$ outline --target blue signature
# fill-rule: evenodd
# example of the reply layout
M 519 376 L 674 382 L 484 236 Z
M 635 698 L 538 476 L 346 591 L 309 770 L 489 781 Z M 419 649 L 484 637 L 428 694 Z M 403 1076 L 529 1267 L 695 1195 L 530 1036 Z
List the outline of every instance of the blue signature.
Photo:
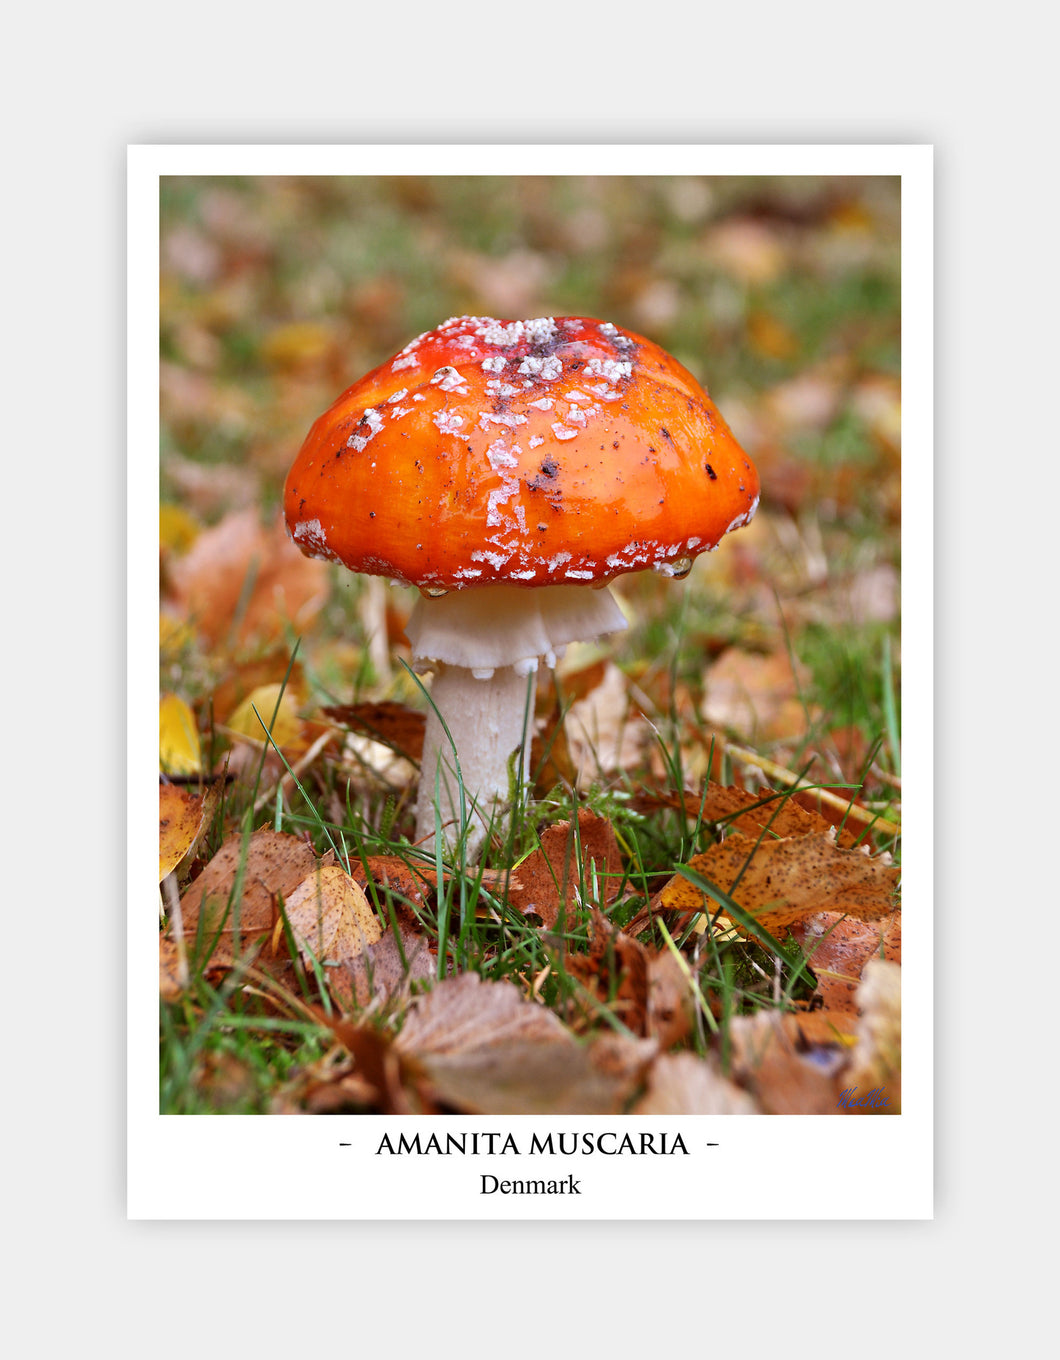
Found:
M 884 1093 L 885 1087 L 873 1088 L 862 1097 L 855 1099 L 853 1094 L 858 1090 L 857 1086 L 843 1090 L 837 1102 L 837 1107 L 858 1108 L 885 1108 L 889 1103 L 888 1097 Z

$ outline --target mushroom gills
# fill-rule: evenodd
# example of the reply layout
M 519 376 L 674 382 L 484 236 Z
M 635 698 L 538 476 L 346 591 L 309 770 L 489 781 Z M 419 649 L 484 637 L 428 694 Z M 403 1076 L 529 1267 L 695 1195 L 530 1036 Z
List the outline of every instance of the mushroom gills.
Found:
M 589 641 L 605 634 L 627 629 L 627 621 L 610 590 L 578 585 L 559 585 L 533 588 L 493 585 L 452 591 L 443 597 L 417 600 L 406 628 L 416 669 L 431 669 L 430 662 L 438 661 L 480 672 L 511 666 L 525 673 L 536 669 L 539 657 L 552 666 L 567 644 L 576 641 Z

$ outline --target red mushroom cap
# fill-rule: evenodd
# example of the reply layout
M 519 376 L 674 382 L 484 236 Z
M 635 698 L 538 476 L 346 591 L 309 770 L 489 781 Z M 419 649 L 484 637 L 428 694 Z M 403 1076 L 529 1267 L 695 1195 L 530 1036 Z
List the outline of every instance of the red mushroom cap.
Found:
M 528 586 L 591 583 L 649 567 L 682 575 L 690 559 L 716 546 L 725 533 L 748 522 L 758 505 L 758 473 L 707 395 L 689 372 L 653 342 L 604 321 L 574 317 L 513 321 L 459 316 L 422 335 L 347 390 L 314 424 L 286 480 L 285 507 L 288 530 L 304 553 L 341 562 L 354 571 L 385 575 L 430 591 L 504 582 Z

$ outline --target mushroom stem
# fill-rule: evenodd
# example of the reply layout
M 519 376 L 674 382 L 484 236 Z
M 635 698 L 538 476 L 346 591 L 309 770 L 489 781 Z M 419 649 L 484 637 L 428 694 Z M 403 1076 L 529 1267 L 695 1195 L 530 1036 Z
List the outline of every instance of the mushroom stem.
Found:
M 436 786 L 440 784 L 437 801 L 447 848 L 455 847 L 461 836 L 461 783 L 468 827 L 466 858 L 476 857 L 499 804 L 509 797 L 509 760 L 518 747 L 523 747 L 517 778 L 524 781 L 528 772 L 532 707 L 527 713 L 528 695 L 540 658 L 551 667 L 569 643 L 624 629 L 627 622 L 609 590 L 565 585 L 530 589 L 497 584 L 418 600 L 406 627 L 415 667 L 434 671 L 421 768 L 416 835 L 421 845 L 434 846 Z
M 462 798 L 467 820 L 466 856 L 470 860 L 478 854 L 498 806 L 508 800 L 511 783 L 509 761 L 522 745 L 516 777 L 524 781 L 529 771 L 532 707 L 527 711 L 528 693 L 532 695 L 533 677 L 510 666 L 497 668 L 489 679 L 478 679 L 465 667 L 440 663 L 435 668 L 425 732 L 417 813 L 416 838 L 421 844 L 432 845 L 436 828 L 436 805 L 445 844 L 452 848 L 459 840 L 462 828 Z

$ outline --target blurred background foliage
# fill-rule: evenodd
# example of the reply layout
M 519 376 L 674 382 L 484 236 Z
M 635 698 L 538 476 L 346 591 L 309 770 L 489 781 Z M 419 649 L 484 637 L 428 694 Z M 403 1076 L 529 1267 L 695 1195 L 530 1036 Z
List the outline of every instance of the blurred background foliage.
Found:
M 898 769 L 893 684 L 899 661 L 900 384 L 900 198 L 897 178 L 477 177 L 165 178 L 161 189 L 161 430 L 163 686 L 200 702 L 235 654 L 269 641 L 248 630 L 209 628 L 207 598 L 225 569 L 216 553 L 196 569 L 189 560 L 206 531 L 253 509 L 266 526 L 276 518 L 285 474 L 312 422 L 345 388 L 420 333 L 459 313 L 513 318 L 577 314 L 607 319 L 661 343 L 700 379 L 760 469 L 763 507 L 752 525 L 697 562 L 686 592 L 649 574 L 622 578 L 618 589 L 634 627 L 608 649 L 648 699 L 673 712 L 677 685 L 689 710 L 746 742 L 770 745 L 789 761 L 827 748 L 830 769 L 847 768 L 891 725 L 880 759 L 893 775 Z M 331 702 L 378 696 L 396 680 L 367 662 L 359 583 L 337 568 L 317 563 L 325 586 L 311 583 L 297 621 L 305 656 Z M 260 620 L 269 611 L 246 611 L 245 581 L 239 579 L 224 616 Z M 401 647 L 402 592 L 394 592 L 387 641 Z

